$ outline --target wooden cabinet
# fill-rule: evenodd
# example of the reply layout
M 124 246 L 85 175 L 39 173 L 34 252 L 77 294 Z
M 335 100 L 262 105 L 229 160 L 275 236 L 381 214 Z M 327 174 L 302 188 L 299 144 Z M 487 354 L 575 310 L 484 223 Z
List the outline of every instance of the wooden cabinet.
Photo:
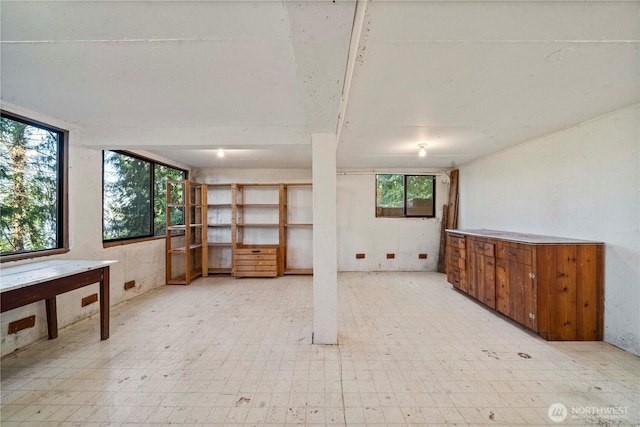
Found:
M 280 256 L 282 238 L 281 223 L 281 215 L 282 184 L 261 183 L 249 184 L 232 184 L 231 194 L 232 198 L 232 222 L 233 268 L 232 274 L 237 277 L 247 277 L 245 263 L 252 255 L 257 262 L 261 256 L 273 256 L 276 263 L 276 276 L 283 274 L 284 267 L 278 264 L 283 257 L 270 254 L 273 250 Z M 254 256 L 251 251 L 259 251 L 268 247 L 271 252 L 267 255 L 258 252 Z M 271 274 L 260 274 L 265 277 Z
M 250 247 L 246 247 L 234 249 L 234 264 L 233 268 L 235 277 L 274 277 L 278 276 L 279 247 L 276 245 L 257 245 Z
M 447 279 L 454 287 L 530 329 L 549 340 L 602 340 L 603 328 L 604 292 L 603 276 L 604 266 L 604 245 L 599 242 L 487 230 L 447 230 Z M 460 261 L 466 253 L 466 262 Z
M 466 244 L 465 237 L 449 234 L 447 237 L 447 275 L 448 281 L 463 292 L 468 293 L 468 284 L 466 275 L 467 271 L 466 266 Z
M 188 181 L 167 181 L 166 228 L 166 284 L 174 284 L 189 285 L 192 280 L 205 273 L 206 265 L 203 261 L 203 250 L 207 245 L 207 235 L 204 226 L 206 222 L 206 192 L 204 184 Z

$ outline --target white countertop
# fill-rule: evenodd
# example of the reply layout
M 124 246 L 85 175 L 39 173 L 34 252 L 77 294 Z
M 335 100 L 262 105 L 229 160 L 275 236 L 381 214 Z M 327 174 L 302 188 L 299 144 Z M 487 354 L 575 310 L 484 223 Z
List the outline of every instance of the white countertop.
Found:
M 5 267 L 0 267 L 0 292 L 4 292 L 33 285 L 51 280 L 76 274 L 108 266 L 118 262 L 114 260 L 49 260 L 23 264 L 15 266 Z
M 482 229 L 445 229 L 449 233 L 466 235 L 487 238 L 492 238 L 509 241 L 528 244 L 603 244 L 603 242 L 590 241 L 568 238 L 530 234 Z

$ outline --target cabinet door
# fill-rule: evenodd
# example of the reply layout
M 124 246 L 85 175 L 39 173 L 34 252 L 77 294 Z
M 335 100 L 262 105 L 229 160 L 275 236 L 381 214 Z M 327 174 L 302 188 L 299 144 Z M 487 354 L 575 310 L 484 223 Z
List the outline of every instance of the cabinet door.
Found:
M 510 315 L 510 295 L 509 260 L 502 258 L 497 258 L 496 261 L 496 309 L 500 312 L 508 316 Z
M 534 330 L 537 330 L 537 297 L 535 277 L 532 270 L 532 266 L 518 261 L 524 259 L 520 257 L 514 258 L 508 260 L 509 294 L 509 317 L 522 324 Z M 525 262 L 531 258 L 524 258 Z
M 478 280 L 477 292 L 479 300 L 488 306 L 495 309 L 496 305 L 495 288 L 496 290 L 495 273 L 495 259 L 494 257 L 481 254 L 477 254 L 476 260 L 477 264 Z
M 494 244 L 472 240 L 468 246 L 468 262 L 469 274 L 466 278 L 468 283 L 469 289 L 468 293 L 486 305 L 492 308 L 496 307 L 495 290 L 496 285 L 495 278 L 495 267 Z

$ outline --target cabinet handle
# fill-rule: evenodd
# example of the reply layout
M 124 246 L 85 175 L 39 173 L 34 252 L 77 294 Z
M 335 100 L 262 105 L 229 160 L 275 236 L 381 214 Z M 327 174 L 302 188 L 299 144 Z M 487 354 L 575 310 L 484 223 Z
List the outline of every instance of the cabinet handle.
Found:
M 260 250 L 252 250 L 252 253 L 259 253 L 262 251 Z

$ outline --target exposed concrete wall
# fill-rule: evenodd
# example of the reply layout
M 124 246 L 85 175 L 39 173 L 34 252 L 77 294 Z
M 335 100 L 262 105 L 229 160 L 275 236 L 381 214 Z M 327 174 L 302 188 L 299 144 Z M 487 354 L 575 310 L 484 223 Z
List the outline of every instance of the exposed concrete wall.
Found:
M 69 239 L 70 251 L 66 254 L 8 263 L 3 263 L 2 267 L 28 262 L 55 259 L 117 260 L 118 263 L 110 267 L 111 293 L 110 298 L 111 306 L 165 284 L 165 244 L 164 239 L 155 240 L 106 248 L 102 245 L 102 151 L 82 146 L 82 134 L 81 130 L 46 116 L 8 104 L 2 103 L 2 109 L 70 131 L 69 146 L 68 190 L 69 194 Z M 39 302 L 1 314 L 0 330 L 2 356 L 8 354 L 38 339 L 46 338 L 47 332 L 44 302 Z M 57 296 L 58 323 L 59 329 L 98 313 L 100 304 L 96 303 L 81 308 L 81 298 L 94 293 L 98 293 L 99 287 L 95 284 Z M 8 323 L 31 315 L 36 315 L 36 326 L 7 336 Z M 131 280 L 136 280 L 136 287 L 125 292 L 124 283 Z M 112 319 L 111 330 L 117 329 L 117 325 Z M 99 332 L 94 339 L 99 340 Z M 168 163 L 165 159 L 157 159 Z
M 486 228 L 585 239 L 605 242 L 605 304 L 604 337 L 606 341 L 640 355 L 640 107 L 636 105 L 609 114 L 470 163 L 460 168 L 460 228 Z

